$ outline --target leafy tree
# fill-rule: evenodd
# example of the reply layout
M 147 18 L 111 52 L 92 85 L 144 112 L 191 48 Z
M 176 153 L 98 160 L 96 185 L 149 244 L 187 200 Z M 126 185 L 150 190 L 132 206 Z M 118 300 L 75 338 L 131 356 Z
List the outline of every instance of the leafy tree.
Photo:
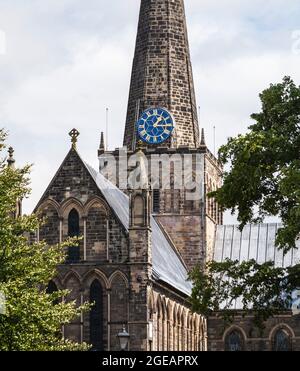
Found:
M 224 174 L 222 187 L 215 192 L 211 193 L 209 197 L 214 197 L 224 211 L 229 208 L 233 213 L 237 215 L 241 231 L 247 223 L 259 223 L 269 216 L 280 216 L 283 227 L 279 229 L 276 240 L 276 246 L 286 254 L 290 250 L 296 247 L 296 241 L 300 234 L 300 87 L 296 86 L 290 77 L 285 77 L 282 83 L 272 85 L 260 94 L 262 109 L 260 113 L 252 114 L 251 118 L 255 121 L 246 134 L 229 139 L 227 144 L 221 147 L 219 153 L 220 161 L 230 169 Z M 287 269 L 275 267 L 273 261 L 259 266 L 255 261 L 245 262 L 241 264 L 228 260 L 222 263 L 211 262 L 203 269 L 196 269 L 191 274 L 191 278 L 194 282 L 192 300 L 195 309 L 206 313 L 219 309 L 221 305 L 225 309 L 224 316 L 228 315 L 232 301 L 237 298 L 243 297 L 243 308 L 245 312 L 254 311 L 259 322 L 286 308 L 291 299 L 290 294 L 295 288 L 300 287 L 300 265 Z
M 3 158 L 0 162 L 0 293 L 5 296 L 5 313 L 0 315 L 0 350 L 8 351 L 13 350 L 81 350 L 88 349 L 87 345 L 75 344 L 62 338 L 61 331 L 62 325 L 70 322 L 79 315 L 81 311 L 87 309 L 87 305 L 77 308 L 75 302 L 65 302 L 61 299 L 68 295 L 68 291 L 60 291 L 50 294 L 46 292 L 49 281 L 55 277 L 57 266 L 64 262 L 65 257 L 62 246 L 48 246 L 44 243 L 30 243 L 30 235 L 39 228 L 40 222 L 36 216 L 15 216 L 17 202 L 29 195 L 29 178 L 30 166 L 19 169 L 7 165 Z M 0 155 L 3 151 L 6 134 L 1 130 L 0 135 Z

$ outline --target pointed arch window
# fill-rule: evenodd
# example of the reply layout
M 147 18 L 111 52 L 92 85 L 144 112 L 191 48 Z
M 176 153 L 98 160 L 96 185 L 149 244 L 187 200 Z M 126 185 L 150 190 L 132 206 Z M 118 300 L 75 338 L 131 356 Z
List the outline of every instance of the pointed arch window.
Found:
M 291 349 L 291 344 L 290 337 L 289 333 L 285 330 L 284 329 L 281 329 L 277 330 L 274 336 L 273 347 L 273 351 L 290 351 Z
M 69 214 L 68 219 L 68 236 L 73 238 L 74 237 L 79 237 L 80 233 L 80 219 L 78 211 L 76 209 L 72 209 Z M 80 260 L 80 247 L 75 245 L 71 245 L 68 249 L 68 262 L 72 263 L 77 262 Z
M 236 330 L 232 330 L 226 337 L 225 342 L 225 350 L 227 351 L 234 352 L 243 351 L 244 349 L 244 343 L 243 336 L 240 331 Z
M 92 345 L 92 349 L 97 351 L 101 351 L 104 349 L 103 340 L 103 292 L 101 284 L 98 280 L 94 280 L 90 288 L 90 303 L 94 304 L 90 311 L 90 344 Z

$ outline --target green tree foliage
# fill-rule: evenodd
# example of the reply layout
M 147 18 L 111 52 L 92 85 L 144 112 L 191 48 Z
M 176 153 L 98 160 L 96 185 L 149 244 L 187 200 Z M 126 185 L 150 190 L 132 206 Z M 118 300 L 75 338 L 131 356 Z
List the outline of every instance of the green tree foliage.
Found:
M 221 147 L 219 154 L 221 162 L 230 169 L 224 174 L 222 187 L 209 195 L 215 198 L 224 211 L 229 208 L 233 214 L 237 215 L 241 231 L 247 223 L 259 223 L 269 216 L 279 216 L 282 221 L 282 227 L 278 232 L 275 245 L 285 253 L 296 247 L 296 241 L 300 234 L 300 89 L 289 77 L 285 77 L 282 83 L 272 85 L 260 94 L 262 109 L 260 113 L 253 114 L 251 118 L 255 121 L 246 134 L 229 139 L 227 144 Z M 253 261 L 244 263 L 240 265 L 236 262 L 227 261 L 222 263 L 213 262 L 208 264 L 205 270 L 197 269 L 191 273 L 191 278 L 194 282 L 194 289 L 192 299 L 195 309 L 200 309 L 206 313 L 221 307 L 229 310 L 231 301 L 243 295 L 243 307 L 245 311 L 253 310 L 260 319 L 264 319 L 285 308 L 290 298 L 284 296 L 300 285 L 300 266 L 286 269 L 275 268 L 272 261 L 261 266 Z
M 231 165 L 230 171 L 224 174 L 224 186 L 213 195 L 224 209 L 231 209 L 233 213 L 237 212 L 238 218 L 242 228 L 248 223 L 255 223 L 260 222 L 267 216 L 279 215 L 283 223 L 283 228 L 278 232 L 277 245 L 287 251 L 295 246 L 295 242 L 300 232 L 300 99 L 300 90 L 289 77 L 285 77 L 282 83 L 274 85 L 262 92 L 260 96 L 262 104 L 262 112 L 255 114 L 251 116 L 256 122 L 246 135 L 240 135 L 235 138 L 230 138 L 227 144 L 221 147 L 219 154 L 222 163 Z
M 5 296 L 5 313 L 0 315 L 0 350 L 36 350 L 40 351 L 49 350 L 83 350 L 88 349 L 87 345 L 74 344 L 62 338 L 61 329 L 62 325 L 69 323 L 80 314 L 82 310 L 87 310 L 87 305 L 77 308 L 75 302 L 65 302 L 61 299 L 68 295 L 68 291 L 60 291 L 50 294 L 46 293 L 49 281 L 55 277 L 57 266 L 64 262 L 65 257 L 62 246 L 48 246 L 44 243 L 29 243 L 29 237 L 39 227 L 40 222 L 36 216 L 24 216 L 15 218 L 16 206 L 18 201 L 28 196 L 29 192 L 29 166 L 19 169 L 7 166 L 5 161 L 1 159 L 0 166 L 0 293 Z M 0 154 L 3 153 L 5 134 L 0 130 Z
M 254 314 L 254 321 L 257 326 L 262 328 L 264 322 L 270 317 L 281 312 L 292 305 L 292 293 L 296 287 L 300 287 L 300 271 L 299 266 L 284 268 L 274 267 L 274 262 L 267 262 L 263 264 L 259 264 L 254 260 L 240 262 L 227 260 L 221 263 L 215 262 L 207 263 L 206 269 L 198 268 L 194 269 L 190 274 L 190 278 L 194 284 L 191 299 L 194 311 L 207 315 L 222 310 L 221 314 L 225 321 L 231 321 L 238 312 L 232 309 L 236 300 L 240 301 L 245 315 L 250 314 Z

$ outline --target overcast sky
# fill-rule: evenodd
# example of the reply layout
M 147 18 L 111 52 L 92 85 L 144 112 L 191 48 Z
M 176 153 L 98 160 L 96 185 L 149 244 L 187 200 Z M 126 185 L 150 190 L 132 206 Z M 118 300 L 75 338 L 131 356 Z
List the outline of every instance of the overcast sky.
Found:
M 105 108 L 110 108 L 109 133 L 109 149 L 115 148 L 122 144 L 131 69 L 137 25 L 140 0 L 0 0 L 0 125 L 9 131 L 9 144 L 15 147 L 17 164 L 33 163 L 32 184 L 32 197 L 24 203 L 26 213 L 31 211 L 50 181 L 70 147 L 68 133 L 74 126 L 80 131 L 79 150 L 85 160 L 96 168 L 100 132 L 105 129 Z M 300 85 L 300 2 L 296 0 L 185 0 L 197 100 L 201 108 L 201 124 L 205 129 L 209 146 L 213 152 L 213 126 L 216 126 L 216 141 L 217 147 L 226 141 L 227 137 L 244 132 L 250 123 L 249 116 L 260 109 L 258 94 L 271 83 L 280 82 L 284 75 L 289 75 Z

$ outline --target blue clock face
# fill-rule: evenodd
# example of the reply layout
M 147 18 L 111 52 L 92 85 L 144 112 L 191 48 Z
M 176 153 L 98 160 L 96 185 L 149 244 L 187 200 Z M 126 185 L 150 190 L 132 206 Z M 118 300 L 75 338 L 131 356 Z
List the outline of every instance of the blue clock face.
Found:
M 164 109 L 160 108 L 152 108 L 143 112 L 137 124 L 137 130 L 140 137 L 143 141 L 149 144 L 159 144 L 165 142 L 171 135 L 174 129 L 174 122 L 172 117 L 170 113 Z

